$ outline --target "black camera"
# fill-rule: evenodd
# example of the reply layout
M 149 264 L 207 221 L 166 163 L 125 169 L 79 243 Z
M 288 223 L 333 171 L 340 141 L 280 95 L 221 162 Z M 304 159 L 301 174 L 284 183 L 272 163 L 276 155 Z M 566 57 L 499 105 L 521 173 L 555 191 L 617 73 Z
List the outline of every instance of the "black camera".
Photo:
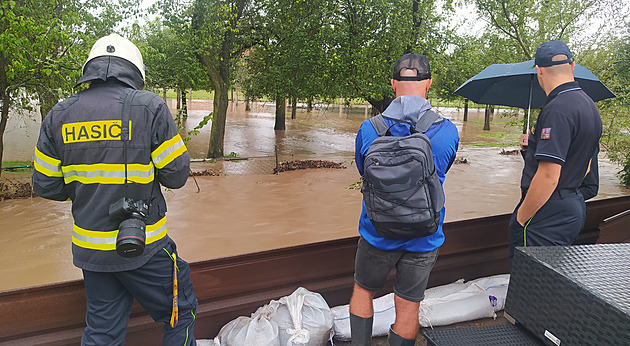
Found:
M 145 247 L 146 231 L 146 223 L 148 212 L 148 206 L 145 201 L 141 200 L 136 201 L 127 197 L 123 197 L 110 205 L 109 210 L 110 217 L 117 220 L 121 220 L 116 242 L 116 251 L 121 257 L 130 258 L 136 257 L 142 255 Z

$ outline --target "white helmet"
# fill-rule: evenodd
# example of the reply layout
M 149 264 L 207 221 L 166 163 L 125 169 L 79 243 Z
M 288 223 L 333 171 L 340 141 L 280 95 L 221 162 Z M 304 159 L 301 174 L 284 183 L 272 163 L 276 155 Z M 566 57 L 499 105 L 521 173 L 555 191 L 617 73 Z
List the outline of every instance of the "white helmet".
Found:
M 88 62 L 97 57 L 106 56 L 115 56 L 127 60 L 137 67 L 141 74 L 144 82 L 145 78 L 145 68 L 142 56 L 138 48 L 129 40 L 120 36 L 120 35 L 114 33 L 101 38 L 95 42 L 83 67 L 83 70 Z

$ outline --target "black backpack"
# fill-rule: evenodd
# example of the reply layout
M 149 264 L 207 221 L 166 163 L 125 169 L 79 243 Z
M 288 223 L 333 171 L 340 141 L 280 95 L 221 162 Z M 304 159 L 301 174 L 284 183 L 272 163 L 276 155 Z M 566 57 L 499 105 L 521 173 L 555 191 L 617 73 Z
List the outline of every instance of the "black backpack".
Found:
M 391 136 L 391 126 L 387 125 L 382 115 L 375 116 L 369 120 L 380 137 L 374 140 L 367 151 L 364 163 L 364 173 L 362 177 L 362 191 L 368 216 L 380 236 L 392 239 L 408 239 L 428 236 L 435 233 L 439 225 L 440 213 L 445 201 L 443 189 L 439 181 L 433 159 L 430 140 L 424 133 L 436 120 L 441 119 L 435 112 L 428 110 L 414 126 L 410 124 L 410 135 L 402 137 Z

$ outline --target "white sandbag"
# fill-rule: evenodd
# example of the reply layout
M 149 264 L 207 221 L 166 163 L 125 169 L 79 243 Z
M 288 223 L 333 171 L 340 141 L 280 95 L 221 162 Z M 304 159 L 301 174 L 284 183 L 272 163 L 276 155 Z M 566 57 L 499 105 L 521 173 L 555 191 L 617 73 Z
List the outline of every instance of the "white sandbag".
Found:
M 482 277 L 477 279 L 468 281 L 467 283 L 474 283 L 485 289 L 494 286 L 503 286 L 509 284 L 510 274 L 500 274 L 486 277 Z
M 425 290 L 425 299 L 420 303 L 419 318 L 421 326 L 426 327 L 444 325 L 489 317 L 497 317 L 485 288 L 473 281 L 465 282 L 462 278 L 450 284 L 435 287 Z M 373 301 L 374 307 L 373 337 L 387 335 L 390 325 L 394 323 L 395 319 L 394 294 L 390 293 Z M 350 340 L 351 336 L 350 332 L 349 305 L 343 305 L 331 308 L 334 318 L 334 330 L 335 338 L 342 341 Z M 485 284 L 491 285 L 504 283 L 504 278 L 495 278 L 491 280 L 479 281 Z M 491 286 L 487 290 L 493 290 L 498 288 Z M 500 292 L 490 291 L 497 294 Z
M 221 328 L 218 335 L 214 339 L 214 346 L 280 346 L 278 334 L 278 325 L 270 319 L 275 315 L 278 304 L 276 301 L 272 301 L 268 304 L 260 308 L 250 317 L 241 316 L 231 321 Z
M 373 300 L 374 316 L 373 323 L 372 336 L 374 337 L 387 335 L 390 325 L 395 322 L 394 293 L 391 293 Z M 341 341 L 346 341 L 351 339 L 349 311 L 349 305 L 344 305 L 335 307 L 331 309 L 334 319 L 334 326 L 333 326 L 335 338 Z
M 483 289 L 471 294 L 463 294 L 463 292 L 458 292 L 453 295 L 442 298 L 438 301 L 428 304 L 422 304 L 426 301 L 421 302 L 419 313 L 419 322 L 422 327 L 430 327 L 439 326 L 468 321 L 481 318 L 496 317 L 494 310 L 485 291 Z M 449 300 L 450 296 L 454 299 Z
M 464 279 L 461 279 L 449 284 L 429 288 L 425 290 L 425 295 L 424 300 L 430 300 L 442 298 L 460 291 L 465 289 L 469 286 L 464 283 Z
M 332 311 L 334 321 L 333 324 L 333 330 L 335 339 L 342 341 L 347 341 L 351 339 L 350 330 L 349 305 L 342 305 L 331 308 L 331 313 Z
M 328 305 L 323 297 L 318 293 L 311 292 L 304 288 L 300 287 L 290 295 L 280 299 L 278 308 L 271 320 L 278 325 L 279 340 L 280 346 L 317 346 L 326 345 L 333 335 L 333 315 Z
M 501 274 L 488 277 L 485 277 L 474 280 L 469 281 L 469 283 L 474 283 L 480 286 L 485 289 L 489 296 L 489 299 L 493 307 L 495 312 L 500 311 L 504 309 L 509 283 L 510 274 Z

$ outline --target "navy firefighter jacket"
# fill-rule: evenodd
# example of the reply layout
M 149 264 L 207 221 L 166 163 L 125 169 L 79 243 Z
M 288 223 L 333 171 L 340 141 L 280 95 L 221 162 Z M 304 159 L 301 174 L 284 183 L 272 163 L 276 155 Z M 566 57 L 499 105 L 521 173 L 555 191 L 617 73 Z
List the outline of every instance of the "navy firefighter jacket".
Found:
M 138 91 L 132 102 L 129 119 L 130 139 L 127 143 L 127 186 L 125 186 L 125 172 L 121 129 L 124 92 L 130 87 L 115 80 L 109 79 L 107 81 L 93 82 L 89 88 L 57 104 L 43 120 L 35 153 L 33 185 L 36 194 L 47 199 L 58 200 L 71 200 L 74 222 L 72 234 L 73 261 L 76 266 L 88 271 L 107 272 L 133 270 L 145 264 L 168 240 L 166 222 L 166 203 L 160 189 L 160 184 L 169 188 L 178 188 L 184 186 L 189 174 L 190 158 L 166 104 L 159 96 L 148 91 Z M 109 206 L 124 196 L 146 201 L 149 206 L 146 234 L 146 245 L 143 255 L 133 258 L 122 258 L 115 252 L 115 245 L 120 221 L 109 217 Z

